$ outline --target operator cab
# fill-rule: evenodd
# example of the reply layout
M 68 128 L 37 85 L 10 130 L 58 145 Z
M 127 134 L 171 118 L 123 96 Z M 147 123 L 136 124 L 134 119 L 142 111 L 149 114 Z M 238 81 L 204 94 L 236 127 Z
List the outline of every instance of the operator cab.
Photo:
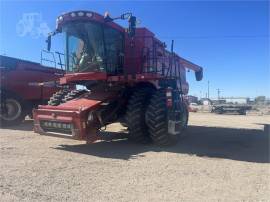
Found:
M 115 74 L 120 73 L 123 69 L 123 38 L 123 33 L 116 30 L 107 26 L 98 23 L 90 22 L 76 22 L 63 26 L 63 31 L 65 36 L 66 46 L 66 56 L 67 72 L 105 72 L 109 74 Z
M 124 42 L 125 32 L 123 28 L 112 22 L 106 22 L 103 16 L 93 12 L 83 11 L 78 11 L 76 12 L 67 13 L 58 17 L 57 22 L 57 29 L 52 35 L 62 32 L 65 39 L 65 61 L 67 73 L 76 73 L 99 72 L 107 73 L 109 75 L 114 75 L 123 73 L 124 57 Z M 48 38 L 48 50 L 50 47 L 50 35 Z

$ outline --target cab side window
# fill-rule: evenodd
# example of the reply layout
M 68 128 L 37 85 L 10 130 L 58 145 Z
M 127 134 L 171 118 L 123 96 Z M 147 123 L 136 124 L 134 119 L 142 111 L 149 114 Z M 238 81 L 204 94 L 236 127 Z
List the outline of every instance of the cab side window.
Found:
M 122 73 L 123 71 L 123 56 L 124 58 L 123 49 L 123 34 L 116 30 L 108 27 L 105 27 L 104 30 L 104 35 L 106 50 L 106 58 L 107 68 L 107 72 L 113 74 Z

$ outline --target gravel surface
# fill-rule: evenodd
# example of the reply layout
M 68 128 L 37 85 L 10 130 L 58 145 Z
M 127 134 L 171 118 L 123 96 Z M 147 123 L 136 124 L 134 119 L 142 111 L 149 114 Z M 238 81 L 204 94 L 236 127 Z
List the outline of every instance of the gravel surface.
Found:
M 100 141 L 88 146 L 84 142 L 52 137 L 41 136 L 32 132 L 32 121 L 28 120 L 22 125 L 7 129 L 0 129 L 1 168 L 0 173 L 0 201 L 270 201 L 270 190 L 269 141 L 269 132 L 270 116 L 219 115 L 199 113 L 192 113 L 190 117 L 190 126 L 187 132 L 187 136 L 176 146 L 163 148 L 152 145 L 146 145 L 134 144 L 124 139 Z M 110 133 L 126 131 L 117 124 L 113 124 L 108 129 Z

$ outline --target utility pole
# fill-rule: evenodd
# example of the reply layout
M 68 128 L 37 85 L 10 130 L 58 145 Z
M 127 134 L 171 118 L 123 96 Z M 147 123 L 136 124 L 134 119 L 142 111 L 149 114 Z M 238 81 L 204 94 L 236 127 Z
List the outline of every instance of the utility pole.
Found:
M 218 100 L 220 100 L 220 97 L 221 89 L 218 88 L 217 90 L 218 96 Z
M 209 89 L 209 79 L 208 82 L 208 100 L 210 98 Z

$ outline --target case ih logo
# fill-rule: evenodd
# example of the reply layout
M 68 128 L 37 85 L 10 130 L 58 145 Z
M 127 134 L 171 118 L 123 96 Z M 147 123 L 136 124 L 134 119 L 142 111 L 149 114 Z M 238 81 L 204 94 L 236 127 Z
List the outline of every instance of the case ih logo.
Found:
M 16 31 L 19 36 L 22 37 L 29 35 L 35 38 L 39 38 L 41 36 L 47 37 L 48 33 L 51 32 L 51 31 L 46 22 L 42 21 L 42 15 L 39 13 L 24 13 L 22 17 L 16 25 Z

